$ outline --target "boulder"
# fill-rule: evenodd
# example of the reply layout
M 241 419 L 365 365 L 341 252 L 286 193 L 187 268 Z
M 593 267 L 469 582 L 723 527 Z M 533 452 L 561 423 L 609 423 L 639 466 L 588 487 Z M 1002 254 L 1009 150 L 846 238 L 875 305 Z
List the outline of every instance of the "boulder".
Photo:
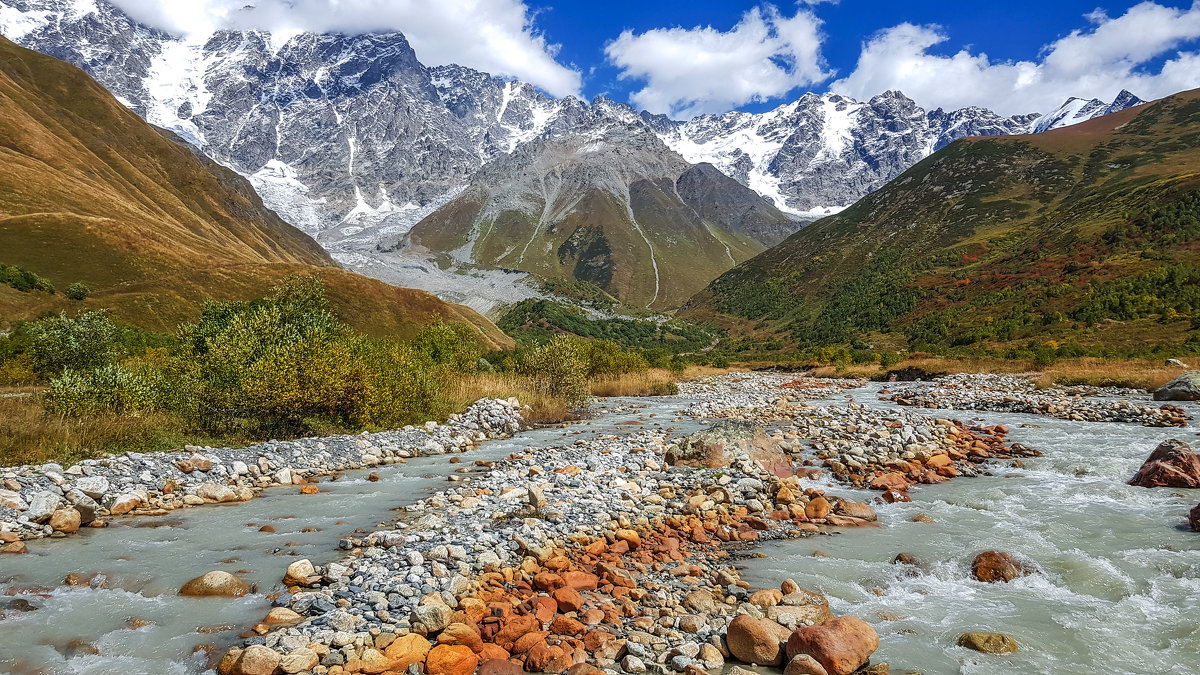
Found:
M 128 513 L 142 504 L 142 500 L 139 496 L 129 493 L 125 493 L 118 496 L 109 508 L 109 512 L 113 515 L 123 515 Z
M 1032 574 L 1032 570 L 1028 568 L 1020 561 L 1009 554 L 993 550 L 989 550 L 978 554 L 972 563 L 972 576 L 978 580 L 987 583 L 1008 582 L 1020 577 Z
M 283 656 L 280 660 L 279 668 L 285 673 L 292 674 L 306 671 L 310 671 L 319 664 L 319 656 L 312 650 L 304 647 L 295 650 Z
M 235 665 L 235 672 L 245 675 L 273 675 L 280 664 L 280 655 L 271 649 L 260 645 L 252 645 L 243 650 Z
M 823 519 L 831 513 L 832 508 L 829 502 L 823 497 L 816 497 L 808 502 L 805 508 L 805 516 L 810 519 Z
M 1200 401 L 1200 370 L 1186 372 L 1165 384 L 1154 392 L 1153 397 L 1155 401 Z
M 865 503 L 847 500 L 840 500 L 834 512 L 845 517 L 859 518 L 864 520 L 873 522 L 878 519 L 876 512 L 869 506 Z
M 425 674 L 430 675 L 473 675 L 479 662 L 478 656 L 468 647 L 460 645 L 439 645 L 431 650 L 428 655 L 425 666 Z
M 1193 532 L 1200 532 L 1200 504 L 1190 510 L 1188 518 L 1190 527 Z
M 1183 441 L 1171 439 L 1160 444 L 1145 461 L 1128 484 L 1143 487 L 1162 487 L 1193 488 L 1200 487 L 1200 456 L 1196 453 Z
M 199 486 L 196 491 L 196 495 L 208 502 L 225 503 L 239 501 L 236 492 L 228 486 L 215 483 L 204 483 Z
M 449 625 L 452 614 L 452 610 L 446 605 L 439 603 L 431 603 L 418 607 L 414 613 L 416 620 L 424 624 L 430 633 L 435 633 L 442 630 Z
M 790 659 L 784 671 L 784 675 L 828 675 L 828 672 L 813 656 L 806 654 L 798 654 Z
M 400 672 L 407 670 L 412 665 L 424 662 L 431 649 L 431 643 L 424 637 L 411 632 L 410 634 L 399 637 L 386 647 L 384 654 L 391 662 L 391 669 Z
M 62 499 L 57 494 L 47 491 L 42 491 L 33 495 L 29 502 L 27 514 L 30 520 L 36 523 L 44 523 L 48 521 L 62 503 Z
M 786 652 L 789 661 L 799 655 L 808 655 L 817 661 L 829 675 L 849 675 L 866 664 L 879 645 L 879 636 L 871 626 L 857 617 L 848 616 L 835 618 L 818 625 L 799 628 L 787 639 Z
M 291 563 L 287 569 L 282 583 L 286 586 L 310 586 L 319 582 L 321 578 L 317 573 L 311 562 L 307 559 L 303 559 Z
M 0 507 L 6 507 L 18 511 L 24 511 L 28 509 L 28 505 L 18 491 L 4 489 L 0 489 Z
M 728 628 L 726 639 L 730 653 L 736 658 L 744 663 L 755 664 L 762 666 L 782 666 L 784 662 L 783 642 L 788 639 L 788 630 L 773 621 L 742 615 L 734 618 Z
M 985 653 L 1000 654 L 1017 652 L 1019 648 L 1015 640 L 1010 636 L 998 633 L 976 632 L 968 632 L 961 635 L 956 642 L 958 646 Z
M 16 542 L 7 543 L 0 547 L 0 554 L 28 554 L 28 549 L 26 545 L 23 541 L 14 541 Z
M 297 624 L 304 620 L 304 617 L 298 613 L 286 607 L 275 607 L 268 612 L 262 623 L 270 626 L 287 625 Z
M 52 515 L 49 521 L 51 528 L 55 531 L 61 532 L 69 534 L 77 532 L 81 525 L 81 513 L 74 508 L 57 509 Z
M 179 592 L 180 596 L 203 597 L 240 597 L 246 595 L 249 591 L 249 587 L 244 581 L 230 573 L 222 571 L 213 571 L 190 580 L 183 585 Z
M 437 637 L 438 645 L 460 645 L 468 647 L 475 653 L 479 653 L 483 647 L 482 639 L 477 629 L 464 623 L 458 622 L 449 624 Z
M 102 476 L 91 476 L 87 477 L 82 477 L 75 481 L 74 487 L 79 490 L 94 500 L 98 500 L 102 499 L 109 489 L 110 485 L 108 480 Z
M 763 469 L 781 478 L 792 477 L 795 473 L 793 462 L 764 430 L 763 426 L 755 422 L 739 420 L 722 420 L 705 429 L 690 436 L 678 446 L 667 451 L 666 460 L 669 465 L 715 468 L 730 467 L 743 460 L 753 461 Z

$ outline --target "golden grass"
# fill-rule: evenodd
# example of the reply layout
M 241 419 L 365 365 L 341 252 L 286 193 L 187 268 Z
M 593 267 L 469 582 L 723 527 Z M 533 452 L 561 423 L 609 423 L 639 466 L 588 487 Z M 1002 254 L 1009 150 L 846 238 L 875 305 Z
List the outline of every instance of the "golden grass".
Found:
M 142 452 L 178 449 L 185 443 L 208 444 L 210 440 L 186 434 L 179 421 L 165 415 L 149 414 L 138 417 L 112 415 L 71 418 L 44 412 L 41 403 L 41 390 L 32 388 L 0 390 L 0 466 L 56 462 L 68 465 L 79 460 L 132 451 Z
M 591 383 L 591 392 L 593 396 L 605 397 L 624 396 L 651 396 L 670 395 L 678 392 L 675 384 L 676 378 L 668 369 L 651 369 L 644 372 L 623 374 L 594 379 Z
M 1165 365 L 1163 360 L 1137 359 L 1105 359 L 1094 357 L 1084 357 L 1060 360 L 1055 364 L 1036 369 L 1032 359 L 1007 359 L 987 357 L 940 357 L 928 355 L 919 355 L 901 362 L 892 368 L 917 367 L 931 373 L 973 373 L 1024 374 L 1036 376 L 1035 384 L 1041 388 L 1068 385 L 1114 386 L 1151 390 L 1156 389 L 1185 371 L 1182 367 Z M 876 364 L 863 364 L 843 367 L 825 366 L 811 370 L 811 374 L 816 377 L 869 378 L 885 373 L 885 369 Z
M 516 397 L 523 406 L 528 406 L 531 411 L 526 415 L 527 421 L 537 424 L 557 423 L 572 419 L 571 411 L 565 400 L 547 395 L 531 386 L 527 379 L 510 373 L 473 373 L 456 377 L 446 384 L 445 394 L 451 411 L 462 411 L 480 398 L 505 398 Z

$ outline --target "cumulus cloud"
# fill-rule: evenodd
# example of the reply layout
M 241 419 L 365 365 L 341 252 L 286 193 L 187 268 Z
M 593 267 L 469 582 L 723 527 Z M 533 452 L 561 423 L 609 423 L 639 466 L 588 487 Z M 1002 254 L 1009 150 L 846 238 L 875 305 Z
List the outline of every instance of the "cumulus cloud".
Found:
M 1045 46 L 1035 60 L 993 62 L 986 53 L 973 53 L 965 48 L 949 56 L 928 53 L 929 49 L 950 39 L 939 27 L 903 24 L 881 31 L 864 44 L 854 72 L 830 84 L 830 89 L 862 100 L 889 89 L 899 89 L 923 105 L 951 109 L 978 104 L 1004 114 L 1052 110 L 1070 96 L 1111 100 L 1123 87 L 1146 100 L 1200 86 L 1200 54 L 1179 49 L 1200 37 L 1200 0 L 1187 9 L 1168 8 L 1153 2 L 1142 2 L 1114 19 L 1099 10 L 1087 16 L 1090 25 Z
M 432 65 L 455 63 L 498 75 L 520 78 L 556 96 L 580 95 L 581 72 L 557 62 L 558 45 L 551 44 L 536 29 L 530 11 L 522 0 L 258 0 L 250 4 L 243 0 L 111 0 L 134 18 L 175 34 L 203 34 L 217 28 L 260 29 L 285 34 L 302 31 L 362 33 L 395 29 L 405 34 L 423 64 Z
M 659 28 L 636 34 L 628 29 L 604 47 L 608 60 L 620 69 L 619 78 L 644 81 L 646 85 L 631 94 L 630 100 L 642 109 L 681 117 L 704 113 L 718 113 L 749 103 L 780 97 L 795 88 L 821 82 L 829 77 L 821 53 L 821 21 L 809 10 L 801 10 L 791 17 L 783 16 L 775 6 L 768 5 L 748 10 L 731 30 L 723 32 L 710 26 Z

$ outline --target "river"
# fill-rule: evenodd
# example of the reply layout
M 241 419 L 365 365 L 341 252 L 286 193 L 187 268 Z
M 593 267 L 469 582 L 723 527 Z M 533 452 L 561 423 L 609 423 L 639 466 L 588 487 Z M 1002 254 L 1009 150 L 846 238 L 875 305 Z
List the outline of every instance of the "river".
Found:
M 995 465 L 991 477 L 958 480 L 914 490 L 911 504 L 877 505 L 882 527 L 772 543 L 760 549 L 768 557 L 747 562 L 747 580 L 767 587 L 787 577 L 828 595 L 836 613 L 858 615 L 875 625 L 883 641 L 873 660 L 890 662 L 895 673 L 1195 673 L 1200 665 L 1200 537 L 1179 527 L 1187 510 L 1200 501 L 1200 491 L 1134 488 L 1124 484 L 1159 441 L 1173 437 L 1195 440 L 1198 428 L 1165 429 L 1110 423 L 1077 423 L 1026 415 L 941 410 L 938 417 L 978 418 L 1012 427 L 1010 438 L 1044 451 L 1045 457 L 1025 460 L 1024 468 Z M 389 510 L 411 503 L 446 484 L 446 476 L 476 459 L 496 459 L 524 447 L 568 442 L 591 435 L 645 428 L 622 423 L 637 419 L 649 426 L 677 425 L 684 434 L 698 427 L 696 421 L 672 419 L 690 400 L 674 398 L 641 400 L 646 408 L 605 411 L 587 423 L 521 433 L 512 439 L 488 442 L 455 465 L 445 457 L 422 458 L 377 470 L 383 480 L 369 483 L 364 470 L 322 485 L 317 496 L 282 487 L 246 504 L 181 510 L 160 519 L 129 519 L 67 539 L 30 542 L 30 555 L 0 558 L 0 607 L 23 600 L 37 608 L 0 619 L 0 672 L 61 674 L 200 673 L 208 658 L 192 652 L 199 644 L 233 645 L 237 634 L 262 618 L 287 564 L 301 556 L 320 564 L 339 558 L 336 541 L 357 529 L 370 530 L 389 517 Z M 971 581 L 968 570 L 975 553 L 993 547 L 1033 560 L 1042 572 L 1004 585 Z M 179 598 L 175 592 L 185 580 L 216 568 L 239 573 L 261 591 L 238 600 Z M 1010 633 L 1022 647 L 1016 655 L 984 656 L 953 645 L 964 629 Z M 104 588 L 61 586 L 70 574 L 103 574 Z M 872 407 L 895 406 L 878 400 L 878 384 L 848 393 L 854 400 Z M 890 562 L 901 551 L 925 561 L 920 573 Z M 876 495 L 837 487 L 836 492 L 870 500 Z M 933 524 L 912 521 L 919 512 L 932 517 Z

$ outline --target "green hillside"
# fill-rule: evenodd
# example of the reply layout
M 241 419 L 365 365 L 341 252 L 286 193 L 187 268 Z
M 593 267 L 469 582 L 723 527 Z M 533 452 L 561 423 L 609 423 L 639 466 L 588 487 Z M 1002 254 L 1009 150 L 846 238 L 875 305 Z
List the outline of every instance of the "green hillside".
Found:
M 1058 349 L 1119 354 L 1200 346 L 1200 96 L 1198 89 L 1074 126 L 1036 135 L 960 139 L 841 213 L 819 221 L 715 280 L 687 304 L 681 316 L 718 323 L 743 336 L 725 345 L 744 352 L 766 352 L 839 345 L 887 349 L 993 351 L 1060 345 Z

